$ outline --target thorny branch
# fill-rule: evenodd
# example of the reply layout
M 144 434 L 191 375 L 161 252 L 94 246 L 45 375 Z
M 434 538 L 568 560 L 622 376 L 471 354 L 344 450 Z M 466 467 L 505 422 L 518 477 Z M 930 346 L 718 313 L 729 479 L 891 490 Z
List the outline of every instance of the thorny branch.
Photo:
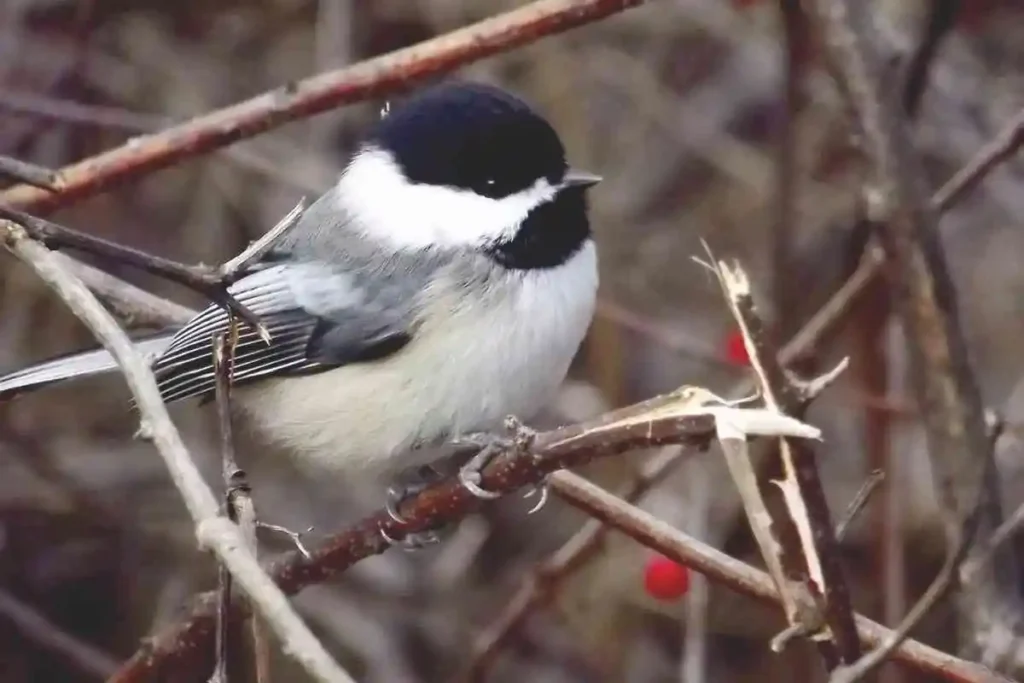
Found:
M 986 539 L 1001 520 L 999 489 L 979 391 L 971 369 L 957 309 L 956 295 L 939 239 L 935 208 L 926 200 L 922 170 L 897 103 L 882 83 L 880 59 L 870 46 L 874 29 L 868 6 L 839 0 L 816 0 L 815 5 L 827 48 L 837 65 L 865 138 L 865 146 L 873 163 L 881 243 L 893 267 L 893 284 L 907 329 L 915 389 L 924 420 L 928 447 L 950 547 L 959 547 L 967 522 L 977 506 L 982 507 L 981 537 Z M 991 577 L 964 586 L 962 606 L 971 628 L 965 629 L 965 640 L 985 640 L 987 630 L 983 625 L 999 600 L 994 591 L 1009 595 L 1019 595 L 1019 568 L 1012 553 L 1003 553 Z
M 796 612 L 787 613 L 790 624 L 808 634 L 823 636 L 819 643 L 832 642 L 835 648 L 821 649 L 828 668 L 851 663 L 859 656 L 859 645 L 849 593 L 838 552 L 831 515 L 817 469 L 814 452 L 807 444 L 783 437 L 778 444 L 785 478 L 775 482 L 782 492 L 790 518 L 798 533 L 799 546 L 788 550 L 789 557 L 803 557 L 809 592 L 822 600 L 823 615 L 809 623 Z M 801 411 L 808 398 L 803 387 L 777 360 L 778 356 L 755 309 L 749 282 L 745 273 L 739 266 L 716 261 L 712 265 L 740 330 L 766 405 L 769 409 L 789 413 Z M 760 519 L 766 512 L 755 481 L 751 481 L 745 503 L 752 502 L 756 507 L 748 513 L 752 527 L 768 522 L 768 528 L 761 532 L 772 540 L 761 543 L 762 552 L 771 567 L 770 555 L 774 553 L 780 570 L 776 579 L 780 592 L 787 593 L 787 581 L 781 574 L 783 545 L 770 527 L 778 527 L 769 519 Z M 726 453 L 732 472 L 747 472 L 737 479 L 737 484 L 753 478 L 745 447 L 739 455 L 744 461 L 735 463 L 731 454 Z M 723 442 L 723 450 L 730 448 Z
M 334 661 L 293 610 L 285 597 L 259 566 L 236 525 L 220 516 L 216 499 L 205 483 L 169 416 L 150 368 L 111 316 L 81 282 L 68 273 L 50 251 L 30 238 L 19 225 L 8 223 L 0 225 L 5 246 L 34 270 L 65 302 L 68 306 L 92 331 L 117 361 L 132 392 L 141 415 L 140 435 L 153 442 L 164 461 L 196 525 L 197 537 L 203 546 L 212 550 L 225 565 L 274 628 L 282 642 L 284 651 L 299 661 L 316 680 L 348 683 L 352 680 Z

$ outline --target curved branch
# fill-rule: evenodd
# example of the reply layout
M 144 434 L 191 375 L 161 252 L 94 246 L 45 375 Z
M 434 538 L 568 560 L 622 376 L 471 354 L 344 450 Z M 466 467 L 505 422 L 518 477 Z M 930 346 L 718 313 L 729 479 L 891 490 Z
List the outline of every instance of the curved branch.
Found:
M 432 76 L 448 72 L 465 64 L 583 25 L 642 3 L 644 0 L 539 0 L 528 5 L 404 49 L 288 84 L 240 103 L 195 118 L 161 132 L 134 138 L 120 147 L 58 170 L 54 192 L 21 184 L 0 194 L 0 203 L 40 214 L 95 194 L 118 183 L 212 151 L 286 123 L 348 104 L 396 91 Z

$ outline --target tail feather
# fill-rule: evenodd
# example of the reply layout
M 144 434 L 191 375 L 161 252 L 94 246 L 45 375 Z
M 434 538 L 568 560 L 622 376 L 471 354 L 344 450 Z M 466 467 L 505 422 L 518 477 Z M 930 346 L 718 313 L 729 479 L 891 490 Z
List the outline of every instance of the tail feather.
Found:
M 55 382 L 104 374 L 116 370 L 118 366 L 111 354 L 103 348 L 89 351 L 69 354 L 36 364 L 0 377 L 0 400 L 9 399 L 16 395 L 38 389 Z M 163 351 L 171 341 L 174 332 L 167 332 L 134 341 L 137 349 L 152 363 Z

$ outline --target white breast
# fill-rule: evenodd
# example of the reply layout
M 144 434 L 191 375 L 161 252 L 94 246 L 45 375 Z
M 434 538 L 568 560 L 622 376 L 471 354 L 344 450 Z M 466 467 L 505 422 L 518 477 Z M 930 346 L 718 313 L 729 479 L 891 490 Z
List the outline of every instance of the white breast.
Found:
M 315 375 L 268 381 L 238 390 L 239 403 L 265 435 L 293 450 L 300 459 L 318 467 L 340 470 L 394 470 L 412 465 L 408 451 L 416 443 L 429 442 L 453 434 L 497 429 L 508 413 L 527 420 L 553 398 L 587 330 L 594 312 L 597 284 L 596 249 L 589 241 L 574 257 L 558 268 L 512 273 L 497 286 L 507 290 L 486 306 L 462 306 L 443 321 L 431 316 L 411 342 L 397 354 L 381 362 L 348 366 Z

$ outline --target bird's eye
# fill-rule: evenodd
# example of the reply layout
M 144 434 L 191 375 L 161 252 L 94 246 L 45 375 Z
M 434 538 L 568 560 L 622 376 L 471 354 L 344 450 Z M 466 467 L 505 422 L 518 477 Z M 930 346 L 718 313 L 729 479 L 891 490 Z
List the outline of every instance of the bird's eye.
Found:
M 486 180 L 486 184 L 489 186 L 493 186 L 495 185 L 495 181 L 492 177 L 491 179 Z

